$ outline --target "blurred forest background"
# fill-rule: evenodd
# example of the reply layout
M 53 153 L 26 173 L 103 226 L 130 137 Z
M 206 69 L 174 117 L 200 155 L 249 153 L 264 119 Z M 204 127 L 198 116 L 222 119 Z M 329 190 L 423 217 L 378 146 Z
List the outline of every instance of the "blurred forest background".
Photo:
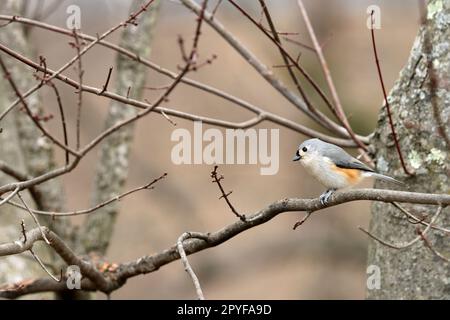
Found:
M 363 299 L 365 294 L 367 237 L 356 228 L 368 225 L 370 201 L 345 204 L 321 211 L 294 232 L 291 227 L 304 213 L 284 214 L 267 224 L 250 230 L 218 247 L 195 254 L 189 259 L 200 280 L 207 299 Z M 219 200 L 219 190 L 210 180 L 211 165 L 173 165 L 170 158 L 171 150 L 175 143 L 169 139 L 175 128 L 193 129 L 193 122 L 176 119 L 177 127 L 173 126 L 159 114 L 153 113 L 137 124 L 127 189 L 143 184 L 168 171 L 168 178 L 157 185 L 155 190 L 139 192 L 121 201 L 121 210 L 107 257 L 109 261 L 123 262 L 167 248 L 185 231 L 214 231 L 236 219 L 223 200 Z M 355 131 L 360 134 L 370 134 L 376 125 L 378 112 L 383 100 L 373 56 L 369 30 L 366 26 L 368 5 L 376 4 L 381 8 L 381 29 L 377 31 L 377 43 L 384 79 L 388 89 L 392 86 L 407 58 L 419 25 L 418 3 L 414 1 L 378 1 L 310 0 L 305 2 L 320 42 L 325 42 L 324 51 L 345 110 Z M 224 185 L 227 190 L 233 190 L 230 200 L 241 213 L 251 213 L 276 200 L 287 197 L 317 197 L 324 189 L 297 164 L 291 161 L 297 145 L 307 138 L 286 129 L 280 129 L 280 171 L 274 176 L 260 176 L 259 165 L 221 165 L 219 171 L 225 176 Z M 308 121 L 276 92 L 238 55 L 215 32 L 205 25 L 200 42 L 200 59 L 216 54 L 218 60 L 188 76 L 226 90 L 259 106 L 304 124 Z M 196 17 L 176 1 L 162 0 L 154 37 L 151 60 L 174 71 L 181 60 L 176 35 L 181 35 L 188 41 L 193 37 Z M 124 287 L 112 294 L 112 298 L 137 299 L 195 298 L 194 288 L 178 260 L 151 274 L 130 279 Z M 127 17 L 130 0 L 66 0 L 44 21 L 66 28 L 67 6 L 75 4 L 81 7 L 81 32 L 93 35 L 103 32 Z M 178 109 L 235 121 L 245 119 L 250 115 L 243 109 L 181 84 L 171 95 L 166 105 Z M 236 10 L 223 1 L 216 16 L 268 66 L 283 64 L 278 50 Z M 93 177 L 97 156 L 95 152 L 88 155 L 77 169 L 63 178 L 69 209 L 89 207 L 92 195 Z M 31 38 L 37 50 L 35 56 L 44 55 L 50 68 L 56 69 L 73 56 L 75 51 L 68 45 L 69 38 L 38 29 L 31 29 Z M 295 0 L 267 0 L 278 30 L 299 33 L 291 38 L 309 44 L 309 39 Z M 83 57 L 84 83 L 98 87 L 102 86 L 110 66 L 114 65 L 115 52 L 98 46 Z M 90 94 L 84 94 L 82 139 L 84 143 L 102 130 L 109 100 Z M 302 49 L 301 64 L 325 87 L 321 71 L 313 52 Z M 74 120 L 77 99 L 72 88 L 58 83 L 70 119 Z M 153 87 L 168 84 L 169 79 L 149 70 L 146 84 Z M 43 88 L 46 111 L 57 114 L 55 100 L 49 88 Z M 261 10 L 257 1 L 238 1 L 257 18 Z M 274 72 L 288 84 L 292 83 L 283 68 L 273 68 Z M 36 5 L 48 5 L 54 1 L 30 0 L 30 16 Z M 148 90 L 144 95 L 151 100 L 158 92 Z M 117 43 L 120 33 L 116 33 L 107 40 Z M 301 49 L 293 44 L 286 44 L 293 53 Z M 270 128 L 275 126 L 263 122 L 258 128 Z M 76 78 L 76 72 L 72 69 L 66 73 Z M 59 122 L 52 120 L 49 125 L 57 127 Z M 369 181 L 361 186 L 370 187 L 373 182 Z M 113 71 L 110 87 L 116 77 Z M 217 2 L 211 0 L 210 9 Z M 58 161 L 63 162 L 62 152 Z

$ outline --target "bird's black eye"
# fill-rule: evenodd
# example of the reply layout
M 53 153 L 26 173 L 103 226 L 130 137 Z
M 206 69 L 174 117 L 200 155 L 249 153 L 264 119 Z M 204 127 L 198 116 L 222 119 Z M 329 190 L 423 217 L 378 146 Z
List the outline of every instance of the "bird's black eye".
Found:
M 302 150 L 303 152 L 307 152 L 307 147 L 303 147 Z

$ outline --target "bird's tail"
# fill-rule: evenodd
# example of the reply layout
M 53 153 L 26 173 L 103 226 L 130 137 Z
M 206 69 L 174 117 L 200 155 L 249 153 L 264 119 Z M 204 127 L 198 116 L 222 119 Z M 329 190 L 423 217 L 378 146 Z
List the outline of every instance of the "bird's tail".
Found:
M 371 176 L 377 179 L 393 183 L 399 185 L 405 185 L 404 183 L 393 178 L 385 175 L 373 172 L 371 172 L 370 175 Z

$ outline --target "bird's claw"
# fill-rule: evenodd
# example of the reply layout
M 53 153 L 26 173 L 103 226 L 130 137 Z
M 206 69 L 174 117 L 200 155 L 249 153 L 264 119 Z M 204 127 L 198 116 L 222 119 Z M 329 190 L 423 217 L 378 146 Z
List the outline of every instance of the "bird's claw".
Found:
M 326 205 L 331 196 L 334 192 L 336 190 L 332 189 L 330 189 L 324 192 L 324 193 L 320 195 L 319 199 L 322 205 Z

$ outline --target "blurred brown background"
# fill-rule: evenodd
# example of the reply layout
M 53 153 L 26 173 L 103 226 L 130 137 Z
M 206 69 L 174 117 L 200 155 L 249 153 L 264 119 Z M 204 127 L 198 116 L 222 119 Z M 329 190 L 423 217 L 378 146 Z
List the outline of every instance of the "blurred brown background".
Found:
M 370 202 L 358 202 L 320 211 L 296 231 L 292 231 L 293 225 L 304 213 L 283 214 L 266 224 L 248 231 L 222 245 L 191 256 L 190 260 L 208 299 L 363 299 L 365 294 L 366 272 L 366 236 L 356 229 L 358 225 L 367 226 L 370 215 Z M 192 122 L 174 119 L 178 125 L 174 127 L 159 114 L 152 114 L 138 123 L 131 162 L 128 189 L 140 185 L 167 171 L 169 176 L 152 191 L 139 192 L 121 201 L 121 211 L 107 258 L 114 262 L 123 262 L 162 250 L 172 245 L 183 231 L 214 231 L 236 220 L 209 177 L 212 167 L 205 165 L 173 165 L 169 155 L 175 143 L 169 140 L 174 128 L 193 128 Z M 386 87 L 391 87 L 407 58 L 418 28 L 418 8 L 416 1 L 354 1 L 304 0 L 320 41 L 326 41 L 324 51 L 343 104 L 354 128 L 359 134 L 369 134 L 375 127 L 382 97 L 371 46 L 369 31 L 366 27 L 367 7 L 374 3 L 381 8 L 381 30 L 377 31 L 377 42 Z M 232 191 L 231 200 L 240 213 L 253 213 L 275 200 L 287 197 L 317 197 L 324 189 L 307 175 L 300 165 L 291 161 L 297 145 L 307 137 L 281 127 L 280 132 L 280 171 L 274 176 L 260 176 L 259 165 L 221 165 L 219 171 L 225 175 L 224 187 Z M 214 63 L 189 76 L 243 98 L 261 107 L 302 123 L 311 123 L 273 89 L 206 24 L 200 42 L 200 59 L 217 53 L 218 59 Z M 163 0 L 155 32 L 151 60 L 174 71 L 181 60 L 177 44 L 177 34 L 191 41 L 196 19 L 186 8 L 175 1 Z M 137 299 L 196 298 L 193 286 L 180 261 L 176 261 L 156 272 L 129 280 L 123 288 L 112 294 L 112 298 Z M 45 21 L 65 28 L 67 5 L 75 4 L 81 7 L 82 32 L 94 35 L 102 32 L 126 18 L 130 0 L 64 1 Z M 165 105 L 181 110 L 237 121 L 248 119 L 249 113 L 229 103 L 183 85 L 177 88 Z M 216 16 L 268 66 L 283 63 L 278 52 L 269 41 L 236 10 L 224 0 Z M 92 180 L 97 154 L 93 152 L 74 172 L 64 178 L 69 209 L 90 207 Z M 35 29 L 31 35 L 37 49 L 36 56 L 44 55 L 50 68 L 56 69 L 75 54 L 66 37 Z M 310 43 L 295 0 L 266 1 L 279 31 L 299 32 L 293 39 Z M 114 65 L 115 52 L 97 46 L 83 58 L 85 84 L 101 87 L 110 66 Z M 101 131 L 109 100 L 85 93 L 83 115 L 83 143 Z M 313 53 L 303 50 L 300 62 L 323 86 L 323 77 Z M 73 130 L 76 96 L 72 88 L 59 84 Z M 169 79 L 149 70 L 146 85 L 158 86 L 170 83 Z M 255 16 L 259 17 L 260 8 L 256 1 L 238 1 Z M 56 107 L 53 95 L 44 88 L 44 100 L 50 113 Z M 284 69 L 272 69 L 285 83 L 294 89 Z M 295 56 L 299 49 L 296 45 L 286 44 Z M 157 93 L 148 90 L 146 96 L 150 101 Z M 117 43 L 120 34 L 116 33 L 108 39 Z M 272 124 L 262 123 L 258 128 L 274 128 Z M 56 120 L 51 124 L 58 133 Z M 52 1 L 29 1 L 47 4 Z M 372 186 L 370 180 L 361 186 Z M 109 88 L 113 88 L 114 73 Z M 68 74 L 76 76 L 71 69 Z

